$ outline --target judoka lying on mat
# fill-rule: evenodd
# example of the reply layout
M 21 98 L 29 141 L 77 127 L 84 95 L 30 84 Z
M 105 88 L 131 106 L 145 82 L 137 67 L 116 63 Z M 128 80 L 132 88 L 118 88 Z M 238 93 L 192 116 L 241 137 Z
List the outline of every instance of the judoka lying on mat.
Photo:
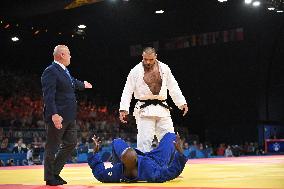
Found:
M 153 182 L 163 182 L 171 180 L 177 178 L 182 172 L 187 161 L 187 158 L 183 154 L 183 149 L 182 142 L 178 133 L 176 136 L 174 133 L 167 133 L 162 139 L 159 144 L 157 148 L 147 153 L 143 153 L 136 149 L 131 148 L 124 140 L 120 139 L 114 139 L 112 143 L 112 168 L 106 168 L 100 157 L 98 153 L 100 147 L 100 143 L 99 138 L 95 136 L 93 137 L 94 145 L 94 154 L 88 158 L 88 163 L 90 167 L 95 178 L 100 181 L 108 183 L 111 182 L 115 183 L 122 182 L 136 182 L 140 181 Z

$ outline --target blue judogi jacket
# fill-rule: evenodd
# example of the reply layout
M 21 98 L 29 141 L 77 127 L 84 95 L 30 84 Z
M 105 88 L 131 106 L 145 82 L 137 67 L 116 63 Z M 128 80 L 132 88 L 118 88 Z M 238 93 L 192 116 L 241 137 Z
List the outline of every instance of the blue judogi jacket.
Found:
M 88 158 L 88 163 L 91 169 L 94 176 L 98 181 L 103 182 L 109 183 L 130 182 L 144 181 L 149 182 L 155 182 L 159 183 L 167 181 L 174 179 L 180 175 L 183 170 L 188 158 L 176 151 L 174 155 L 173 159 L 169 165 L 166 164 L 162 165 L 158 160 L 156 161 L 154 156 L 147 153 L 143 155 L 138 155 L 138 174 L 137 178 L 131 180 L 127 178 L 123 175 L 123 164 L 119 163 L 113 164 L 113 167 L 106 169 L 102 160 L 99 154 L 94 154 Z M 156 158 L 161 158 L 160 156 Z

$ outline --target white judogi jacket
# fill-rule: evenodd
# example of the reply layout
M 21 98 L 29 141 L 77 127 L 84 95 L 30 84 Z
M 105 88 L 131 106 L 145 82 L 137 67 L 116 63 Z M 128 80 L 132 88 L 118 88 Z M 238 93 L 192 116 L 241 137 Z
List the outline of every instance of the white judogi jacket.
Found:
M 169 93 L 173 101 L 177 107 L 187 104 L 185 99 L 179 87 L 177 82 L 171 72 L 170 68 L 165 64 L 159 61 L 158 60 L 160 76 L 161 74 L 162 84 L 161 89 L 158 95 L 153 95 L 147 84 L 145 83 L 144 79 L 144 69 L 142 61 L 134 67 L 130 72 L 127 79 L 122 95 L 120 105 L 120 110 L 124 110 L 129 112 L 130 103 L 132 98 L 133 92 L 135 99 L 142 100 L 154 99 L 163 100 L 167 100 L 167 90 L 169 90 Z M 139 100 L 135 106 L 134 112 L 134 116 L 150 116 L 165 117 L 170 116 L 170 111 L 166 108 L 159 105 L 150 105 L 142 109 L 139 108 L 145 102 L 139 102 Z

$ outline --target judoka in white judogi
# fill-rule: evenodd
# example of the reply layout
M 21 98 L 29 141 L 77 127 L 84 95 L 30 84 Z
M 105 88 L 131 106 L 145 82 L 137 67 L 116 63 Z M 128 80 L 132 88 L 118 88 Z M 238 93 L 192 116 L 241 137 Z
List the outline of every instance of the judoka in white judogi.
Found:
M 137 138 L 137 147 L 140 151 L 145 152 L 149 152 L 151 149 L 152 142 L 155 134 L 159 142 L 165 134 L 169 132 L 174 133 L 174 129 L 173 124 L 168 106 L 165 101 L 167 98 L 167 89 L 171 97 L 176 106 L 184 110 L 184 114 L 186 114 L 188 110 L 187 104 L 185 98 L 182 93 L 180 89 L 176 80 L 172 74 L 170 68 L 165 64 L 157 60 L 155 51 L 149 54 L 144 50 L 143 55 L 143 61 L 148 61 L 149 57 L 147 54 L 152 56 L 150 56 L 150 61 L 153 61 L 153 56 L 154 54 L 154 62 L 151 64 L 157 64 L 159 71 L 161 79 L 161 87 L 159 92 L 155 95 L 154 95 L 145 81 L 145 66 L 143 66 L 143 62 L 141 62 L 132 69 L 129 74 L 122 94 L 120 105 L 120 118 L 122 122 L 126 114 L 128 114 L 131 100 L 134 92 L 134 98 L 140 100 L 136 103 L 133 114 L 135 117 L 138 131 Z

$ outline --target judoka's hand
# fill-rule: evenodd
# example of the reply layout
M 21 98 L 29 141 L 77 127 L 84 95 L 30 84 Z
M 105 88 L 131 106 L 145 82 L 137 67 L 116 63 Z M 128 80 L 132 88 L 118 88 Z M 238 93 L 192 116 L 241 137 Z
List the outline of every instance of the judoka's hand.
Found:
M 85 88 L 92 88 L 92 84 L 86 81 L 84 81 L 84 84 Z
M 120 113 L 119 118 L 122 123 L 127 123 L 127 121 L 125 120 L 128 114 L 128 112 L 124 110 L 120 110 L 119 113 L 119 115 Z
M 177 151 L 182 154 L 183 154 L 183 150 L 184 152 L 183 147 L 183 143 L 179 135 L 179 133 L 177 133 L 176 136 L 176 140 L 173 142 Z
M 99 151 L 101 142 L 99 139 L 101 138 L 97 137 L 94 135 L 92 139 L 93 140 L 94 148 L 93 147 L 94 153 L 97 153 Z
M 180 107 L 180 108 L 183 112 L 183 116 L 185 116 L 186 115 L 188 111 L 188 107 L 187 104 L 185 104 Z

